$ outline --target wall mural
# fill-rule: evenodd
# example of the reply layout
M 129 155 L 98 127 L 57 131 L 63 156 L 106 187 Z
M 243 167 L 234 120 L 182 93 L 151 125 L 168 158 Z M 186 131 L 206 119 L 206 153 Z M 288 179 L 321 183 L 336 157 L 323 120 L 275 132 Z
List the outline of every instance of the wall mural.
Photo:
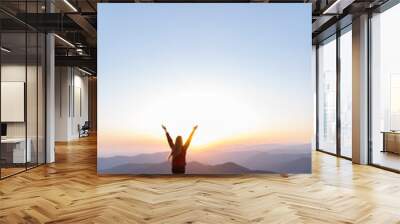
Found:
M 98 174 L 235 174 L 258 173 L 311 173 L 311 144 L 313 117 L 313 105 L 311 65 L 311 4 L 114 4 L 100 3 L 99 7 L 98 24 Z

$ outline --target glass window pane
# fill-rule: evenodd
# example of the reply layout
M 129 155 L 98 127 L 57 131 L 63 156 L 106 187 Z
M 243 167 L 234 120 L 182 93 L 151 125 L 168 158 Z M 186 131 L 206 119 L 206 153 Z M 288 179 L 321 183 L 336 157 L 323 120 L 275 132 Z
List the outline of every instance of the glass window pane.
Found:
M 341 138 L 341 155 L 351 158 L 352 156 L 352 35 L 351 30 L 341 35 L 340 40 L 340 104 Z
M 319 138 L 318 141 L 319 145 L 319 149 L 332 153 L 336 153 L 336 41 L 333 36 L 332 40 L 319 46 L 318 51 L 318 114 L 319 112 L 318 133 Z
M 26 36 L 25 32 L 21 32 L 17 33 L 1 33 L 1 47 L 8 50 L 2 50 L 1 65 L 1 122 L 2 126 L 1 153 L 1 173 L 2 177 L 8 176 L 25 170 L 26 162 L 30 160 L 30 151 L 26 149 L 26 130 L 25 107 L 26 75 Z
M 38 158 L 37 149 L 38 151 L 37 142 L 37 134 L 38 130 L 37 121 L 38 110 L 37 105 L 38 91 L 37 87 L 38 71 L 37 62 L 38 64 L 38 51 L 37 47 L 38 43 L 38 37 L 36 32 L 27 32 L 27 78 L 26 83 L 27 93 L 26 97 L 27 109 L 27 141 L 30 159 L 27 164 L 28 168 L 33 167 L 37 165 L 37 156 Z
M 26 26 L 22 23 L 6 14 L 0 12 L 0 16 L 4 22 L 0 24 L 0 31 L 1 57 L 0 63 L 1 69 L 1 124 L 2 136 L 0 147 L 0 179 L 25 170 L 45 162 L 45 60 L 46 56 L 45 51 L 45 47 L 46 39 L 44 34 Z M 45 12 L 45 0 L 38 1 L 11 1 L 5 2 L 1 1 L 0 6 L 15 14 L 32 13 L 41 13 Z M 27 20 L 37 18 L 33 16 L 31 19 L 29 16 Z
M 45 163 L 45 79 L 45 61 L 46 57 L 45 50 L 45 36 L 43 33 L 39 33 L 38 38 L 39 38 L 38 43 L 38 100 L 38 164 L 42 164 Z
M 316 95 L 317 97 L 316 89 L 317 91 L 316 84 L 316 63 L 317 65 L 316 47 L 314 44 L 312 47 L 312 61 L 311 59 L 312 64 L 312 68 L 311 70 L 312 74 L 313 92 L 313 132 L 312 145 L 312 149 L 315 150 L 316 148 L 316 138 L 317 124 L 316 120 L 317 116 L 316 114 L 317 110 L 317 105 L 316 101 L 317 101 Z
M 393 169 L 400 170 L 400 113 L 399 109 L 400 95 L 400 65 L 399 61 L 400 43 L 400 34 L 398 31 L 398 21 L 400 21 L 400 4 L 380 14 L 377 14 L 372 17 L 372 74 L 372 109 L 371 113 L 372 119 L 372 163 Z

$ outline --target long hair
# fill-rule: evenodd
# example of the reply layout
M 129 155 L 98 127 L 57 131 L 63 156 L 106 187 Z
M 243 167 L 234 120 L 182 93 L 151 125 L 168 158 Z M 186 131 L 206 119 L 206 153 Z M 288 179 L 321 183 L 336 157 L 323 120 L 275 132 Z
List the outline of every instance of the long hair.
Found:
M 183 145 L 183 141 L 182 136 L 177 136 L 175 141 L 174 148 L 171 152 L 170 156 L 169 154 L 169 160 L 171 157 L 174 158 L 179 155 L 182 151 Z

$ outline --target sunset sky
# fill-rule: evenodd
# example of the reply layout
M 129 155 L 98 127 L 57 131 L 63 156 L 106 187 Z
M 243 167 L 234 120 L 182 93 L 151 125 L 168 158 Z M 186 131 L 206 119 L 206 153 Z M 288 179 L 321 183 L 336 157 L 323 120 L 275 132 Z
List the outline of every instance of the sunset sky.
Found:
M 192 150 L 211 150 L 228 145 L 246 145 L 276 143 L 287 144 L 310 142 L 312 131 L 312 114 L 313 110 L 311 72 L 311 5 L 307 4 L 99 4 L 98 29 L 98 134 L 99 156 L 131 155 L 169 150 L 161 125 L 165 124 L 174 138 L 179 134 L 186 138 L 195 124 L 200 125 L 193 141 Z

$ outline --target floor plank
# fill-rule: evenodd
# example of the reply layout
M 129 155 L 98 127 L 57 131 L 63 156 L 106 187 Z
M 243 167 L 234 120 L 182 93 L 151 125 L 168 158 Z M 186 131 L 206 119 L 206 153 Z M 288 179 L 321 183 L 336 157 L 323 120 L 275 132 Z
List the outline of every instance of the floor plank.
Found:
M 21 174 L 0 181 L 0 223 L 400 223 L 400 175 L 368 166 L 353 165 L 350 161 L 317 152 L 313 152 L 313 175 L 291 175 L 287 177 L 279 175 L 247 175 L 223 177 L 149 177 L 115 176 L 99 177 L 96 172 L 96 137 L 90 137 L 65 144 L 56 144 L 56 163 L 39 167 Z

